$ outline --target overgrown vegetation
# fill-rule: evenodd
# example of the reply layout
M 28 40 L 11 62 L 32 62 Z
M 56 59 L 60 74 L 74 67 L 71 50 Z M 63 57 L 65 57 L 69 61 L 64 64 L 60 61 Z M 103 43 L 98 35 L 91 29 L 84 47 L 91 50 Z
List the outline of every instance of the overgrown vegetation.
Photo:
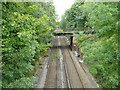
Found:
M 55 18 L 56 19 L 55 9 L 52 3 L 53 2 L 39 2 L 35 3 L 31 2 L 3 2 L 2 5 L 2 87 L 5 88 L 33 88 L 36 86 L 34 85 L 35 81 L 34 72 L 32 75 L 28 75 L 36 68 L 35 64 L 39 59 L 41 52 L 42 52 L 46 49 L 47 49 L 51 46 L 49 42 L 51 41 L 52 33 L 53 29 L 54 30 L 56 26 Z
M 73 4 L 71 8 L 67 10 L 63 16 L 62 17 L 61 23 L 61 27 L 64 31 L 79 30 L 83 30 L 84 29 L 84 25 L 86 20 L 86 16 L 84 15 L 83 15 L 82 11 L 82 7 L 80 6 L 83 6 L 83 3 L 77 2 L 74 4 Z
M 118 52 L 118 22 L 119 24 L 118 17 L 118 3 L 116 2 L 85 2 L 83 3 L 79 2 L 75 2 L 70 9 L 66 11 L 61 22 L 62 27 L 61 27 L 64 31 L 69 30 L 71 29 L 68 28 L 72 28 L 71 30 L 76 30 L 78 29 L 80 31 L 79 34 L 76 39 L 79 49 L 80 47 L 80 53 L 81 51 L 84 55 L 83 58 L 87 63 L 89 67 L 89 70 L 96 79 L 100 87 L 109 88 L 118 88 L 118 59 L 119 61 Z

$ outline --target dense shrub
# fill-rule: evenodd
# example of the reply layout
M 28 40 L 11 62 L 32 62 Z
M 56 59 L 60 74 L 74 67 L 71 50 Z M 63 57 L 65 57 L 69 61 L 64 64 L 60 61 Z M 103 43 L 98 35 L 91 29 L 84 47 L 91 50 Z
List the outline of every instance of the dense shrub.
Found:
M 118 55 L 117 57 L 118 53 L 118 47 L 117 49 L 118 44 L 114 37 L 114 36 L 111 38 L 106 40 L 105 38 L 99 39 L 101 40 L 97 39 L 89 38 L 89 39 L 84 41 L 80 44 L 81 50 L 84 50 L 85 54 L 84 52 L 84 57 L 83 57 L 85 61 L 86 61 L 89 66 L 89 70 L 97 80 L 101 87 L 111 88 L 115 88 L 118 87 Z
M 9 88 L 14 88 L 12 87 L 17 88 L 35 88 L 36 87 L 34 83 L 36 82 L 36 78 L 34 77 L 27 78 L 29 77 L 26 78 L 25 76 L 24 78 L 22 78 L 18 80 L 14 81 L 16 82 L 11 83 L 6 87 Z
M 51 31 L 55 29 L 55 11 L 53 7 L 52 3 L 42 2 L 38 3 L 26 2 L 23 3 L 19 2 L 3 2 L 2 4 L 3 8 L 2 9 L 2 87 L 7 88 L 5 87 L 16 88 L 20 88 L 18 87 L 25 88 L 33 88 L 34 82 L 34 78 L 28 77 L 31 72 L 33 72 L 34 69 L 35 71 L 35 62 L 39 59 L 40 55 L 40 53 L 47 49 L 51 46 L 49 42 L 51 41 L 52 33 Z M 47 7 L 49 6 L 51 11 L 47 12 L 45 11 L 45 7 Z M 53 15 L 49 15 L 50 12 L 54 14 Z M 53 22 L 49 21 L 52 19 Z
M 116 2 L 85 2 L 81 4 L 81 2 L 75 2 L 71 8 L 65 13 L 63 18 L 62 19 L 61 23 L 64 24 L 63 30 L 67 30 L 67 27 L 72 28 L 74 31 L 75 29 L 74 25 L 80 26 L 82 23 L 83 27 L 78 27 L 78 30 L 83 31 L 83 33 L 80 33 L 77 37 L 76 39 L 78 46 L 84 55 L 83 58 L 87 63 L 89 67 L 89 70 L 93 75 L 96 79 L 98 83 L 101 87 L 108 88 L 118 88 L 118 60 L 119 55 L 118 50 L 118 13 L 118 3 Z M 89 32 L 90 33 L 92 33 L 91 37 L 88 37 Z M 84 27 L 88 28 L 88 30 L 84 28 L 84 30 L 80 29 Z M 73 7 L 77 7 L 74 9 L 73 11 Z M 67 23 L 68 21 L 72 21 L 68 23 Z M 70 12 L 73 12 L 71 15 Z M 73 29 L 72 27 L 73 25 Z M 82 21 L 83 20 L 85 21 Z

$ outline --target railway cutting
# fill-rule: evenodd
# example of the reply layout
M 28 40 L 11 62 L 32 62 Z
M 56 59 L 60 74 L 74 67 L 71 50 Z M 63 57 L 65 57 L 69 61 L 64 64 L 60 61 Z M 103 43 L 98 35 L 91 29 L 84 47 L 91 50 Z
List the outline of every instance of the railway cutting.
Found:
M 47 70 L 46 70 L 47 72 L 44 85 L 44 88 L 69 88 L 67 89 L 74 88 L 84 88 L 82 89 L 89 88 L 98 88 L 96 83 L 93 85 L 90 81 L 94 79 L 90 79 L 90 75 L 88 78 L 88 73 L 87 75 L 84 69 L 81 65 L 77 59 L 78 58 L 74 55 L 69 46 L 70 45 L 70 41 L 64 36 L 54 36 L 52 42 L 52 46 L 53 46 L 50 51 L 51 51 L 49 57 L 49 64 Z M 91 81 L 94 82 L 96 81 Z

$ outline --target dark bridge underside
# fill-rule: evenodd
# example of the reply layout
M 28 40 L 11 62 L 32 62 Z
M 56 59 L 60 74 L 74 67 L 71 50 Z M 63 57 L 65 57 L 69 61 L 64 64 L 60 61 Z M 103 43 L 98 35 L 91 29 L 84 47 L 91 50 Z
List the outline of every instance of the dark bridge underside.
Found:
M 73 33 L 54 33 L 54 36 L 73 36 Z
M 70 45 L 69 46 L 72 51 L 73 38 L 73 33 L 54 33 L 54 36 L 70 36 Z

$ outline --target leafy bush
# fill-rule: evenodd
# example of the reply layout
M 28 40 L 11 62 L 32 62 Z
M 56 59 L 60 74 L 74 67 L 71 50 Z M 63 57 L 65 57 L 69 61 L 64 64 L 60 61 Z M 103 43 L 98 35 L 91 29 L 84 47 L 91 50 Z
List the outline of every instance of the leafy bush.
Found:
M 82 33 L 80 33 L 76 38 L 76 39 L 78 46 L 83 42 L 81 41 L 85 41 L 83 40 L 87 39 L 87 35 L 86 35 Z
M 52 34 L 52 30 L 56 29 L 55 28 L 55 14 L 54 5 L 53 7 L 52 3 L 46 2 L 37 3 L 27 2 L 22 3 L 10 2 L 3 2 L 2 5 L 3 6 L 2 11 L 2 55 L 2 87 L 7 88 L 5 87 L 10 87 L 10 88 L 14 87 L 18 88 L 21 87 L 25 88 L 26 87 L 28 88 L 33 87 L 33 78 L 28 77 L 34 75 L 34 72 L 33 75 L 28 75 L 36 69 L 35 65 L 35 62 L 39 59 L 40 55 L 40 53 L 47 49 L 51 46 L 49 42 L 51 41 Z M 49 12 L 45 10 L 45 7 L 48 7 L 49 5 Z M 48 13 L 52 13 L 52 15 L 48 15 L 50 14 Z M 42 7 L 40 8 L 37 7 Z
M 114 34 L 117 30 L 118 26 L 118 3 L 116 2 L 117 3 L 113 2 L 109 2 L 103 3 L 98 2 L 90 3 L 86 2 L 83 6 L 84 14 L 85 15 L 87 16 L 87 20 L 88 20 L 86 23 L 86 25 L 91 26 L 94 30 L 95 28 L 98 33 L 99 31 L 99 35 L 102 36 L 110 35 Z
M 78 2 L 76 1 L 69 10 L 66 11 L 62 19 L 61 24 L 65 27 L 61 27 L 64 28 L 63 30 L 71 29 L 75 31 L 77 26 L 78 30 L 84 31 L 84 34 L 82 33 L 79 34 L 76 39 L 77 43 L 80 48 L 81 51 L 84 51 L 84 55 L 83 57 L 84 59 L 87 63 L 89 67 L 89 70 L 94 76 L 97 80 L 101 87 L 108 88 L 118 88 L 118 60 L 119 55 L 118 50 L 118 22 L 119 24 L 118 17 L 118 3 L 116 2 L 83 2 L 85 3 Z M 88 34 L 91 33 L 93 34 L 92 37 L 88 38 L 87 37 L 85 34 Z M 93 28 L 90 30 L 88 29 L 87 31 L 88 26 L 89 27 Z M 83 28 L 84 30 L 80 29 Z M 81 27 L 79 26 L 82 25 Z M 95 31 L 92 31 L 93 30 Z
M 78 34 L 79 34 L 79 31 L 76 31 L 73 33 Z
M 97 40 L 91 39 L 90 41 L 90 39 L 83 41 L 80 45 L 81 49 L 83 49 L 85 51 L 84 56 L 85 57 L 83 57 L 85 61 L 86 61 L 89 66 L 89 71 L 94 75 L 98 82 L 101 86 L 101 87 L 110 88 L 117 88 L 118 86 L 118 50 L 117 48 L 118 44 L 114 37 L 114 36 L 112 37 L 111 38 L 106 40 L 105 38 L 103 39 L 95 39 Z
M 34 77 L 27 78 L 29 77 L 26 78 L 26 77 L 23 78 L 21 78 L 9 84 L 6 88 L 35 88 L 36 87 L 35 82 L 36 82 L 36 78 Z

